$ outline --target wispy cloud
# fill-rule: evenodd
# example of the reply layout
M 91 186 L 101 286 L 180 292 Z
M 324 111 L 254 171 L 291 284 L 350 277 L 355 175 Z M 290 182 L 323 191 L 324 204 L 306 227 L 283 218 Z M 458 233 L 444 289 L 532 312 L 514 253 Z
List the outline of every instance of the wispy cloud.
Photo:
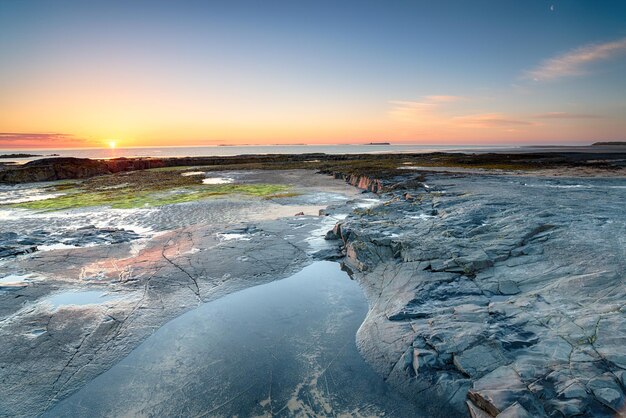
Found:
M 388 102 L 393 106 L 389 113 L 392 118 L 407 121 L 419 121 L 425 119 L 431 120 L 437 116 L 437 112 L 441 112 L 443 106 L 460 101 L 465 100 L 465 98 L 460 96 L 446 95 L 432 95 L 428 96 L 424 96 L 420 99 L 416 101 L 398 100 Z
M 532 125 L 532 123 L 524 120 L 514 119 L 498 113 L 492 113 L 486 114 L 471 115 L 456 117 L 454 119 L 459 125 L 468 127 L 487 128 L 492 128 L 497 127 L 502 128 L 520 126 L 527 126 Z
M 489 128 L 500 132 L 517 130 L 514 128 L 522 128 L 537 124 L 530 121 L 502 113 L 458 114 L 454 115 L 453 103 L 468 99 L 458 96 L 445 96 L 424 96 L 418 101 L 391 101 L 392 108 L 389 112 L 389 116 L 400 122 L 408 122 L 421 128 L 430 127 L 435 127 L 448 130 L 453 129 L 459 129 L 463 131 L 476 128 Z
M 49 144 L 54 145 L 61 143 L 65 145 L 70 144 L 79 144 L 85 141 L 83 139 L 75 137 L 74 135 L 61 133 L 27 133 L 5 132 L 0 132 L 0 146 L 4 145 L 11 146 L 17 146 L 21 145 L 28 146 L 44 146 Z
M 465 97 L 460 96 L 446 95 L 432 95 L 430 96 L 425 96 L 426 100 L 432 103 L 447 103 L 456 102 L 460 101 L 465 100 Z
M 533 118 L 538 119 L 599 119 L 603 116 L 592 114 L 581 113 L 559 112 L 547 112 L 549 113 L 538 114 L 533 116 Z
M 565 77 L 581 75 L 586 74 L 586 66 L 594 62 L 610 59 L 626 52 L 626 37 L 612 42 L 592 44 L 577 48 L 561 55 L 545 60 L 536 68 L 526 72 L 525 77 L 538 81 L 547 81 Z
M 429 118 L 433 116 L 438 106 L 438 105 L 434 103 L 413 101 L 405 101 L 398 100 L 388 102 L 394 107 L 387 113 L 394 119 L 406 121 L 418 121 L 425 118 Z

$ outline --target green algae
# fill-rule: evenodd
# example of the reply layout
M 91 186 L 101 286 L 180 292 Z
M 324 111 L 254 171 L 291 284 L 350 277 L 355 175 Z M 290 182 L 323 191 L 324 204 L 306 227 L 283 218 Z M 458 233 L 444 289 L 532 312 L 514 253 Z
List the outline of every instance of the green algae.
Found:
M 266 199 L 293 196 L 290 186 L 279 184 L 252 184 L 240 183 L 207 185 L 202 183 L 203 176 L 181 176 L 179 170 L 169 170 L 149 171 L 140 171 L 96 177 L 79 182 L 59 182 L 46 188 L 51 192 L 63 193 L 56 197 L 43 200 L 24 202 L 6 205 L 10 207 L 44 211 L 51 211 L 99 206 L 105 206 L 122 209 L 153 207 L 187 202 L 230 195 L 239 195 Z
M 262 198 L 279 196 L 288 192 L 289 186 L 275 184 L 226 184 L 222 185 L 206 185 L 181 188 L 181 187 L 164 190 L 137 190 L 132 187 L 126 187 L 113 189 L 89 191 L 81 189 L 66 190 L 66 194 L 50 199 L 12 204 L 11 207 L 35 210 L 51 211 L 98 206 L 107 206 L 118 209 L 127 209 L 160 206 L 187 202 L 235 194 Z
M 298 192 L 282 191 L 281 192 L 269 194 L 261 197 L 266 200 L 277 199 L 283 198 L 296 197 L 301 195 L 302 194 Z

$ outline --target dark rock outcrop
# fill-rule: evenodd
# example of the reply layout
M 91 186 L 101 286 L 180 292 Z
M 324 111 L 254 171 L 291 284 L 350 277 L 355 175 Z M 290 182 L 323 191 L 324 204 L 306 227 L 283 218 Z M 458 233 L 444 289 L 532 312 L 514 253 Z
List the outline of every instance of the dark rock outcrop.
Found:
M 106 244 L 116 244 L 130 241 L 140 237 L 135 232 L 116 228 L 99 228 L 92 225 L 76 229 L 52 232 L 43 230 L 36 230 L 27 235 L 19 235 L 13 232 L 0 232 L 0 259 L 13 256 L 31 253 L 38 251 L 38 246 L 61 244 L 69 246 L 84 247 L 84 246 Z
M 98 160 L 71 158 L 49 158 L 32 161 L 17 167 L 0 171 L 0 183 L 7 183 L 11 184 L 20 183 L 47 181 L 84 178 L 111 173 L 106 162 Z

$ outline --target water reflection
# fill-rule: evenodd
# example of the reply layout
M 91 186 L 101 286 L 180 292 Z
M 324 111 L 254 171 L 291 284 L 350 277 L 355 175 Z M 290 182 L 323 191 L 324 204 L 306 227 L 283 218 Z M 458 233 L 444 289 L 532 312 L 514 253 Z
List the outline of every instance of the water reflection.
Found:
M 413 405 L 395 393 L 362 361 L 355 344 L 355 334 L 367 311 L 367 304 L 357 284 L 349 279 L 336 263 L 316 262 L 290 278 L 247 289 L 206 304 L 166 324 L 117 365 L 89 383 L 80 391 L 51 410 L 47 416 L 277 416 L 326 416 L 346 414 L 352 416 L 419 416 Z
M 116 297 L 109 295 L 105 292 L 99 291 L 67 291 L 52 295 L 52 296 L 44 300 L 44 303 L 51 304 L 54 309 L 64 306 L 73 305 L 84 305 L 99 304 L 116 299 Z

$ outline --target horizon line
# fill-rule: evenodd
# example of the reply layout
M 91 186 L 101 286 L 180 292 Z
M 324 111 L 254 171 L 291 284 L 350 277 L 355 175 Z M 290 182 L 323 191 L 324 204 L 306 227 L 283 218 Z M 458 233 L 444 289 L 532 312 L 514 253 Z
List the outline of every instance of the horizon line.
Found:
M 478 147 L 507 148 L 530 147 L 571 146 L 590 146 L 598 142 L 622 142 L 626 141 L 617 139 L 605 140 L 600 139 L 593 141 L 583 141 L 540 143 L 487 144 L 475 143 L 462 144 L 446 143 L 442 144 L 401 142 L 389 142 L 379 143 L 375 142 L 365 143 L 309 143 L 287 144 L 235 144 L 231 145 L 227 144 L 209 145 L 160 145 L 128 146 L 130 147 L 118 146 L 112 148 L 104 146 L 52 147 L 40 148 L 42 147 L 9 147 L 5 148 L 0 145 L 0 151 L 38 150 L 43 151 L 66 150 L 105 150 L 140 149 L 163 148 L 217 148 L 240 147 L 287 147 L 326 146 L 330 147 L 337 146 L 370 146 L 374 147 L 397 146 L 444 147 L 453 147 L 457 148 Z

